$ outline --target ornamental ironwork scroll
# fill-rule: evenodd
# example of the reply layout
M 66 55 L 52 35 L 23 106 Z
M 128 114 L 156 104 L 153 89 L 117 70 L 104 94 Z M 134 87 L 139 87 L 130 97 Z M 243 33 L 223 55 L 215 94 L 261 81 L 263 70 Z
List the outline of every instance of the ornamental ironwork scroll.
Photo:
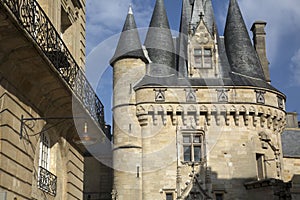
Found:
M 42 167 L 39 167 L 38 187 L 38 188 L 49 194 L 53 196 L 56 196 L 57 190 L 57 177 L 53 174 L 47 170 Z
M 36 0 L 0 0 L 0 4 L 10 11 L 18 21 L 18 22 L 30 35 L 54 66 L 62 78 L 64 79 L 87 110 L 93 119 L 97 121 L 102 129 L 105 130 L 104 113 L 104 107 L 97 95 L 88 81 L 83 71 L 78 65 L 57 31 L 45 13 Z

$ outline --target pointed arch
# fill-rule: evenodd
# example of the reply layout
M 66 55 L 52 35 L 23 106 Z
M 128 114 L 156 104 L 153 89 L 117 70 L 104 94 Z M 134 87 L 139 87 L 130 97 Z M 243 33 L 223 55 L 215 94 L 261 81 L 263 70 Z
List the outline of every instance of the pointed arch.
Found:
M 208 110 L 208 108 L 204 105 L 203 104 L 200 108 L 200 112 L 207 112 Z
M 154 114 L 155 113 L 155 109 L 153 105 L 149 106 L 148 110 L 148 114 Z

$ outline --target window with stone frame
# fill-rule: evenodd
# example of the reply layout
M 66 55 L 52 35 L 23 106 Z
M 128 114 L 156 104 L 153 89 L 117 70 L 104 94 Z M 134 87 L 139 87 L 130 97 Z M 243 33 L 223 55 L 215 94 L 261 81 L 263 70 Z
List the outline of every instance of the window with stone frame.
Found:
M 203 158 L 203 135 L 198 133 L 184 133 L 183 136 L 183 158 L 184 162 L 201 162 Z
M 224 198 L 224 194 L 222 193 L 217 193 L 215 194 L 216 200 L 223 200 Z
M 257 173 L 258 180 L 261 180 L 265 178 L 265 169 L 266 171 L 265 163 L 264 154 L 261 154 L 257 153 L 256 156 Z
M 208 69 L 212 68 L 212 50 L 209 48 L 195 48 L 194 51 L 194 56 L 195 68 L 203 68 Z
M 40 136 L 40 147 L 39 162 L 39 166 L 47 170 L 49 170 L 50 164 L 50 140 L 48 134 L 44 132 Z
M 166 193 L 166 200 L 173 200 L 174 198 L 173 197 L 173 193 Z

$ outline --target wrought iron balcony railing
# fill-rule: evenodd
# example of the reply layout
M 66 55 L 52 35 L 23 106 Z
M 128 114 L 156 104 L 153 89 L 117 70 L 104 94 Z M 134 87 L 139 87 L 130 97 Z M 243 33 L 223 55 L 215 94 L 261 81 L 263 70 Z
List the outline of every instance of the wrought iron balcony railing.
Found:
M 103 131 L 105 130 L 104 115 L 104 107 L 88 81 L 84 73 L 78 65 L 57 31 L 45 13 L 36 0 L 0 0 L 0 4 L 10 11 L 15 17 L 24 30 L 25 29 L 36 42 L 39 47 L 53 64 L 60 75 L 64 79 L 74 92 L 77 97 L 88 111 L 92 118 L 98 122 Z
M 47 170 L 42 167 L 39 167 L 38 185 L 38 189 L 39 188 L 45 192 L 53 196 L 56 196 L 57 186 L 57 177 Z

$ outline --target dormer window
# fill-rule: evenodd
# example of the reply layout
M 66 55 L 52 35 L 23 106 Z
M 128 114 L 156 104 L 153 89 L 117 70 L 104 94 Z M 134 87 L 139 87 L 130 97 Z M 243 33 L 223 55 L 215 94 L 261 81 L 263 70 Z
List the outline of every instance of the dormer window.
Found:
M 207 48 L 196 48 L 198 49 L 194 49 L 194 54 L 195 68 L 204 68 L 208 69 L 212 68 L 212 53 L 211 49 Z

